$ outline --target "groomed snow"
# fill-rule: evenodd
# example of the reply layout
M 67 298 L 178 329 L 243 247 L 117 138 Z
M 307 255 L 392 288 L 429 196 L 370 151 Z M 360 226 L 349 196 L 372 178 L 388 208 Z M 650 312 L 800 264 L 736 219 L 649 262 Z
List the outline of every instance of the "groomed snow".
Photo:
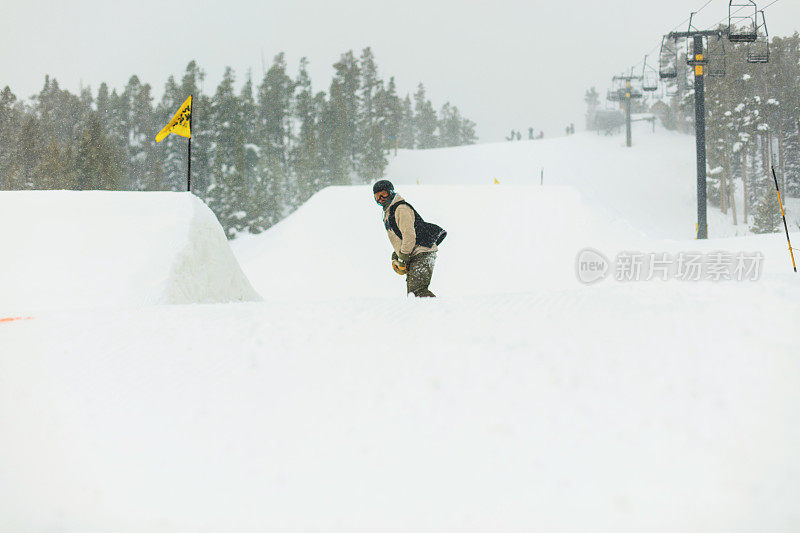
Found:
M 0 531 L 91 531 L 459 532 L 794 532 L 800 529 L 800 332 L 800 291 L 782 234 L 721 238 L 746 232 L 712 209 L 710 241 L 694 241 L 693 140 L 636 124 L 634 149 L 620 147 L 620 139 L 584 135 L 549 140 L 403 153 L 387 169 L 399 191 L 429 219 L 448 229 L 434 273 L 435 300 L 405 299 L 403 280 L 390 269 L 388 242 L 368 186 L 327 188 L 266 234 L 234 240 L 233 252 L 264 302 L 208 305 L 119 305 L 64 310 L 32 309 L 33 320 L 0 323 Z M 763 272 L 758 282 L 604 281 L 585 286 L 575 278 L 575 256 L 588 245 L 611 257 L 618 252 L 755 251 L 764 254 Z M 60 244 L 44 230 L 31 241 L 29 260 Z M 548 157 L 559 167 L 539 186 L 538 164 Z M 78 296 L 73 307 L 87 307 Z

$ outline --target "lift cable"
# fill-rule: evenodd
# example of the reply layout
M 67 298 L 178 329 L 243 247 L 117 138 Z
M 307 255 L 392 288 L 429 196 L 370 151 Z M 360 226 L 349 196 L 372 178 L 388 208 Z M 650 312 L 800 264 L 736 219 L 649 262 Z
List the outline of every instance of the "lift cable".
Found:
M 717 27 L 724 22 L 725 22 L 729 19 L 728 15 L 708 28 L 709 29 L 713 29 Z M 760 11 L 764 11 L 771 6 L 778 2 L 780 0 L 774 0 L 768 4 L 763 8 L 760 9 Z M 731 13 L 731 15 L 737 14 L 748 6 L 742 6 L 736 10 Z

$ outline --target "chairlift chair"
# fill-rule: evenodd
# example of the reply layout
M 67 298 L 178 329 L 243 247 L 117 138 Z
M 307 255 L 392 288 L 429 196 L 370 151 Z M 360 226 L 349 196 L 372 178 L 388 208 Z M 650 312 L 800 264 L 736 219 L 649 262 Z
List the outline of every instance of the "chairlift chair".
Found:
M 758 27 L 757 23 L 758 13 L 757 6 L 753 0 L 729 0 L 729 6 L 728 29 L 728 38 L 730 42 L 739 43 L 750 43 L 755 42 L 758 36 Z
M 770 53 L 769 48 L 769 39 L 763 10 L 758 11 L 757 26 L 757 39 L 751 42 L 748 46 L 747 63 L 764 64 L 769 62 Z
M 718 35 L 707 37 L 706 57 L 708 61 L 706 67 L 706 75 L 710 77 L 724 77 L 726 72 L 726 54 L 723 35 L 720 32 Z
M 647 62 L 647 55 L 645 55 L 644 60 L 642 74 L 642 90 L 646 92 L 655 92 L 658 88 L 658 73 L 654 67 L 650 66 Z
M 677 38 L 666 35 L 663 38 L 659 55 L 659 75 L 660 79 L 672 79 L 677 77 Z
M 686 64 L 693 67 L 696 66 L 705 66 L 708 62 L 708 58 L 706 53 L 707 47 L 707 40 L 705 36 L 699 36 L 702 42 L 701 55 L 697 57 L 694 50 L 694 44 L 696 37 L 693 39 L 689 37 L 686 41 Z M 691 33 L 699 31 L 693 26 L 692 22 L 693 18 L 696 13 L 692 12 L 690 16 L 689 21 L 689 25 L 687 33 L 691 34 Z

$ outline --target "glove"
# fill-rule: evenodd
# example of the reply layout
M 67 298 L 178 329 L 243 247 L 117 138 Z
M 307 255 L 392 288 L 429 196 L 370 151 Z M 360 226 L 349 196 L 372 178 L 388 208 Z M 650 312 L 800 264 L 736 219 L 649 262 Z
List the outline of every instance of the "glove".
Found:
M 393 254 L 392 266 L 395 272 L 400 275 L 403 275 L 407 274 L 407 267 L 406 263 L 398 258 Z

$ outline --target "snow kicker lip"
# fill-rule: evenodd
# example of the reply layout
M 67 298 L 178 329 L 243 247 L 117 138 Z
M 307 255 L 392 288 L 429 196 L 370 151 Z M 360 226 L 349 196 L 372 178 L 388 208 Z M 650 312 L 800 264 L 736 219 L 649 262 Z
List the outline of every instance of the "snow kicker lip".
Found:
M 576 258 L 576 274 L 579 281 L 585 284 L 593 284 L 603 279 L 608 275 L 610 262 L 602 253 L 595 249 L 591 248 L 584 248 L 578 254 Z

